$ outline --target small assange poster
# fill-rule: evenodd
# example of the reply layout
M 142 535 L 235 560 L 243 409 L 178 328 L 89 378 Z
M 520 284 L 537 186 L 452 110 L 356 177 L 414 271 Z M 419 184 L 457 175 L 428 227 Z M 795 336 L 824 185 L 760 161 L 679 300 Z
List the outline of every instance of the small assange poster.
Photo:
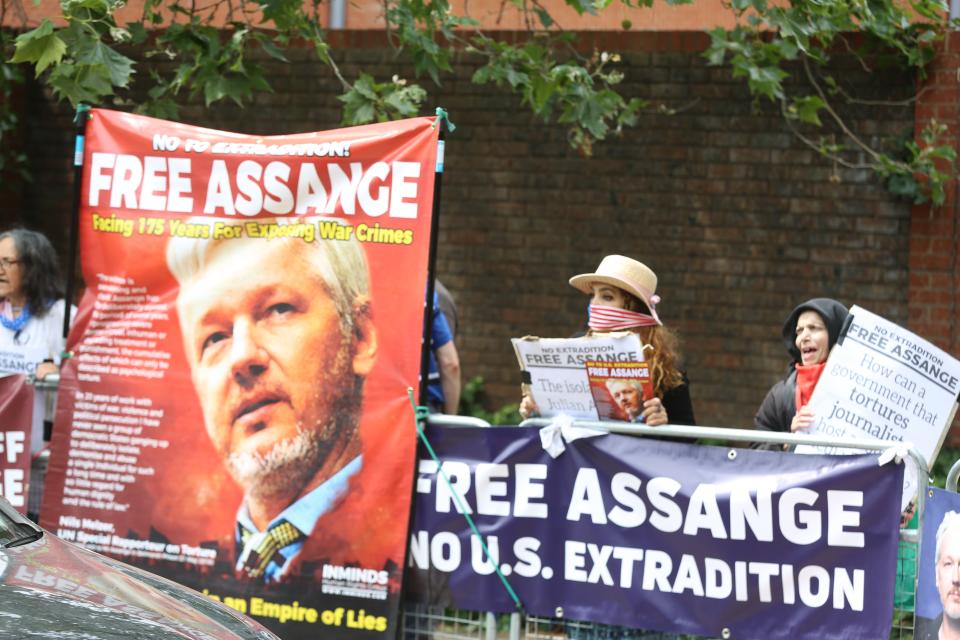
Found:
M 903 466 L 894 462 L 878 465 L 878 455 L 805 455 L 670 442 L 600 432 L 568 441 L 557 458 L 545 451 L 540 429 L 527 427 L 497 429 L 430 426 L 426 433 L 440 464 L 422 446 L 405 585 L 415 602 L 480 611 L 512 612 L 519 606 L 532 615 L 718 638 L 874 640 L 888 636 L 892 614 L 900 508 L 888 496 L 901 488 Z M 459 506 L 469 510 L 480 536 L 468 524 Z
M 851 309 L 846 331 L 831 352 L 810 401 L 815 418 L 809 433 L 829 437 L 889 440 L 893 443 L 910 443 L 924 456 L 929 466 L 935 460 L 956 412 L 960 383 L 960 361 L 924 339 L 885 319 L 858 306 Z M 905 494 L 914 495 L 916 487 L 915 474 L 908 474 Z M 826 447 L 797 447 L 798 452 L 828 452 Z M 840 449 L 829 449 L 833 453 L 846 453 Z
M 955 492 L 930 487 L 925 501 L 919 563 L 917 572 L 915 640 L 937 640 L 941 637 L 955 637 L 960 630 L 960 542 L 960 496 Z
M 643 346 L 635 333 L 622 332 L 563 339 L 534 337 L 514 338 L 512 342 L 524 377 L 524 384 L 537 404 L 540 416 L 549 417 L 565 414 L 577 419 L 596 420 L 600 417 L 593 394 L 587 364 L 591 363 L 602 378 L 617 377 L 608 370 L 602 371 L 605 365 L 615 369 L 618 364 L 637 363 L 644 361 Z

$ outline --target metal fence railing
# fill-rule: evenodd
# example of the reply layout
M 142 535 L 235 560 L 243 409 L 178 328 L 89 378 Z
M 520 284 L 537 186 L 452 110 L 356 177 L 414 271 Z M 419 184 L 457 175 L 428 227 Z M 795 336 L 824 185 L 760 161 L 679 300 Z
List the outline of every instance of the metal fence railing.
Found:
M 31 462 L 27 501 L 27 513 L 37 520 L 42 502 L 44 484 L 50 453 L 48 448 L 44 447 L 38 453 L 31 455 Z M 51 374 L 41 380 L 36 379 L 31 376 L 27 379 L 34 387 L 35 392 L 44 394 L 47 408 L 47 416 L 53 416 L 55 411 L 56 395 L 59 386 L 60 374 Z M 45 425 L 44 433 L 48 433 L 48 425 Z

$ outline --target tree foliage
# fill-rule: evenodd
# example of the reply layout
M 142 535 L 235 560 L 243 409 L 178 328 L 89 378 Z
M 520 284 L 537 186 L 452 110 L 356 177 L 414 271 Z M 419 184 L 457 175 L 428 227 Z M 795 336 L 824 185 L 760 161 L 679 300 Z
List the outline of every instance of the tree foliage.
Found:
M 803 142 L 842 166 L 872 169 L 885 179 L 891 191 L 922 203 L 928 197 L 938 204 L 943 203 L 945 186 L 952 176 L 956 150 L 943 142 L 947 132 L 943 123 L 928 122 L 919 136 L 922 144 L 906 139 L 895 153 L 885 153 L 856 134 L 838 113 L 837 104 L 863 102 L 843 89 L 840 80 L 829 72 L 829 63 L 837 52 L 853 57 L 864 69 L 880 77 L 893 66 L 913 70 L 922 79 L 940 41 L 950 26 L 946 4 L 938 0 L 911 0 L 907 2 L 856 0 L 805 1 L 776 6 L 765 0 L 732 0 L 730 7 L 738 20 L 734 29 L 716 29 L 711 32 L 711 44 L 706 54 L 712 64 L 729 63 L 735 77 L 745 78 L 753 95 L 776 102 L 791 129 Z M 821 130 L 825 118 L 841 135 L 839 144 L 836 135 L 813 135 L 800 130 L 799 124 Z M 789 83 L 791 69 L 801 76 L 802 82 Z
M 255 52 L 261 51 L 282 62 L 290 44 L 308 42 L 318 61 L 328 66 L 341 84 L 344 125 L 413 116 L 429 95 L 423 84 L 438 85 L 453 72 L 451 61 L 454 51 L 469 51 L 482 61 L 471 81 L 507 88 L 540 119 L 565 126 L 570 144 L 588 155 L 594 144 L 635 124 L 651 106 L 640 98 L 623 94 L 617 52 L 581 53 L 574 37 L 539 0 L 502 0 L 524 13 L 528 37 L 507 42 L 484 32 L 472 17 L 455 13 L 447 0 L 382 0 L 389 44 L 411 60 L 416 78 L 378 78 L 369 71 L 347 79 L 337 65 L 319 17 L 325 7 L 317 0 L 212 0 L 206 4 L 191 0 L 145 0 L 141 19 L 121 26 L 113 17 L 125 0 L 61 0 L 63 28 L 48 21 L 12 39 L 0 40 L 5 52 L 0 80 L 7 88 L 26 65 L 61 99 L 74 103 L 121 104 L 139 112 L 173 119 L 184 100 L 202 100 L 208 106 L 224 100 L 246 105 L 257 92 L 272 90 Z M 789 4 L 755 0 L 731 0 L 727 7 L 737 19 L 735 28 L 713 30 L 706 56 L 711 64 L 728 65 L 734 76 L 745 80 L 756 101 L 773 101 L 797 137 L 839 165 L 874 169 L 898 195 L 941 202 L 955 161 L 953 148 L 943 143 L 944 125 L 931 121 L 917 141 L 911 137 L 894 150 L 861 138 L 843 120 L 840 105 L 857 101 L 827 69 L 837 52 L 855 57 L 867 70 L 878 74 L 892 64 L 922 74 L 949 25 L 942 0 L 795 0 Z M 563 0 L 583 18 L 601 12 L 616 0 Z M 135 72 L 150 78 L 147 100 L 131 101 Z M 639 11 L 653 0 L 618 0 L 622 4 Z M 20 0 L 0 0 L 5 13 Z M 122 52 L 139 51 L 138 62 Z M 0 113 L 0 136 L 4 130 L 4 116 Z M 665 0 L 672 5 L 691 0 Z

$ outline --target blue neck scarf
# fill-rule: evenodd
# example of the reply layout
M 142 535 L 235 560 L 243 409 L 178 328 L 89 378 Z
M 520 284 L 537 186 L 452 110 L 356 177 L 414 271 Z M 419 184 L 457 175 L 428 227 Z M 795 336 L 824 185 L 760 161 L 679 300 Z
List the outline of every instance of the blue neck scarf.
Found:
M 4 314 L 0 312 L 0 323 L 3 327 L 16 333 L 20 332 L 30 320 L 31 316 L 28 306 L 25 306 L 19 316 L 15 318 L 9 318 Z

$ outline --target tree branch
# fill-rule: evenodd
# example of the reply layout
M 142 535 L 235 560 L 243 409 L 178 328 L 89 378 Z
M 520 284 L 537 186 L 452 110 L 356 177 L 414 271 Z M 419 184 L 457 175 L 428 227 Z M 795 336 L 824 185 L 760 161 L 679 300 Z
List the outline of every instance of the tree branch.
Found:
M 825 110 L 840 128 L 845 136 L 854 142 L 859 148 L 870 156 L 875 162 L 879 163 L 880 154 L 864 142 L 848 127 L 846 123 L 832 107 L 829 100 L 822 89 L 817 82 L 812 72 L 809 67 L 809 61 L 806 56 L 802 56 L 801 61 L 807 78 L 823 102 Z

